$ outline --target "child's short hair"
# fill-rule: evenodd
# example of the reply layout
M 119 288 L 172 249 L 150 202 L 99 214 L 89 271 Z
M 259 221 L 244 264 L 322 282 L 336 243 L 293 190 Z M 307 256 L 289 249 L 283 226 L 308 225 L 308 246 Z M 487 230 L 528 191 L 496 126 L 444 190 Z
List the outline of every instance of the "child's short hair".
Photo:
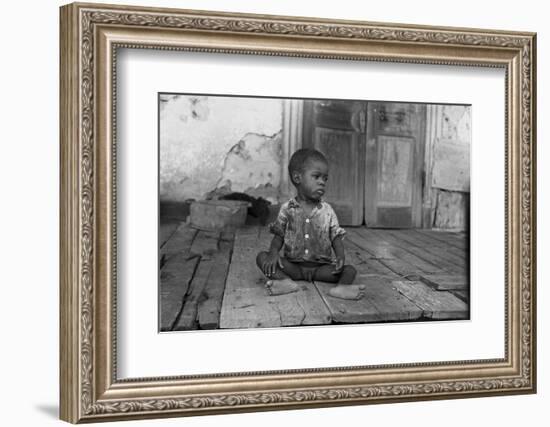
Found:
M 293 172 L 303 172 L 305 166 L 308 161 L 315 160 L 321 161 L 328 164 L 328 162 L 324 155 L 319 151 L 314 149 L 306 148 L 302 148 L 293 153 L 289 161 L 288 170 L 291 181 L 294 185 L 296 185 L 293 179 Z

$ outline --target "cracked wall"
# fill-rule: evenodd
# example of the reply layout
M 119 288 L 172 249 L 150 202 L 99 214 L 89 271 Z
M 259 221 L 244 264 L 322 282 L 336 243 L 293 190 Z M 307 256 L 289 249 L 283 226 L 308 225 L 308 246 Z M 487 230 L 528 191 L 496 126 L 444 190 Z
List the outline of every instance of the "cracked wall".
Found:
M 211 191 L 221 187 L 225 191 L 245 192 L 256 197 L 262 196 L 276 202 L 279 188 L 281 167 L 280 159 L 283 105 L 283 101 L 278 99 L 176 95 L 161 95 L 160 102 L 160 201 L 180 202 L 189 199 L 202 199 Z
M 252 133 L 248 133 L 235 145 L 229 151 L 225 157 L 220 178 L 215 188 L 247 193 L 256 197 L 262 196 L 273 203 L 277 203 L 281 173 L 281 130 L 274 135 L 269 136 Z

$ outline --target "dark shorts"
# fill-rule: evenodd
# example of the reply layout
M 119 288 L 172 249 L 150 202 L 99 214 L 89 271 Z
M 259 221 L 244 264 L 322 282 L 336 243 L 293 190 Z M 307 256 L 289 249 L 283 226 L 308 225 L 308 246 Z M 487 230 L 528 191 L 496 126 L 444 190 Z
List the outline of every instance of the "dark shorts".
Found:
M 291 262 L 293 266 L 297 267 L 301 273 L 302 279 L 308 281 L 312 281 L 315 273 L 319 268 L 323 266 L 328 265 L 328 263 L 303 262 Z

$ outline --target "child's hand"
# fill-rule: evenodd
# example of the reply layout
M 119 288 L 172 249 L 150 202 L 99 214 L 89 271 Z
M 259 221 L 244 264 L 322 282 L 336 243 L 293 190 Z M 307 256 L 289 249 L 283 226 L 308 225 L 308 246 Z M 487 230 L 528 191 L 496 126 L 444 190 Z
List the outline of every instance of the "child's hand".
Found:
M 333 274 L 340 274 L 342 271 L 344 266 L 345 260 L 344 258 L 337 258 L 335 263 L 335 267 L 332 273 Z
M 270 277 L 275 274 L 278 265 L 280 269 L 283 269 L 283 265 L 280 257 L 278 252 L 270 252 L 268 256 L 264 262 L 262 266 L 262 270 L 264 274 L 268 277 Z

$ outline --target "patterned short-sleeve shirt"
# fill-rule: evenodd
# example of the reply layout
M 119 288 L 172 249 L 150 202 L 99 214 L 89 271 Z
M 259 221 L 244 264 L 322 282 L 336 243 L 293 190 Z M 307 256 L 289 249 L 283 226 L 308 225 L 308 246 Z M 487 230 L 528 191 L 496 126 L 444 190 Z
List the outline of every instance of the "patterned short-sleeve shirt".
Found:
M 333 259 L 332 254 L 332 242 L 336 237 L 345 235 L 345 230 L 339 226 L 338 219 L 331 205 L 321 200 L 308 216 L 297 199 L 293 198 L 282 205 L 275 221 L 269 225 L 270 232 L 283 238 L 284 242 L 284 257 L 290 261 L 295 262 L 312 261 L 322 263 L 331 263 Z

